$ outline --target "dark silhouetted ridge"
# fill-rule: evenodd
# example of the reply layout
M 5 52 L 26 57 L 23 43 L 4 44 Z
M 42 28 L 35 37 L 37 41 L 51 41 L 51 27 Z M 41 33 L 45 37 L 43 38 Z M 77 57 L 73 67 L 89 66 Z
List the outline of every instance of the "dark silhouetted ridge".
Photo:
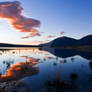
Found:
M 39 47 L 35 45 L 22 45 L 12 44 L 4 43 L 0 43 L 0 47 Z
M 67 46 L 92 46 L 92 35 L 88 35 L 78 40 L 73 38 L 67 37 L 66 36 L 60 37 L 50 42 L 45 44 L 41 44 L 41 46 L 46 46 L 53 47 L 57 47 L 64 46 L 62 47 Z

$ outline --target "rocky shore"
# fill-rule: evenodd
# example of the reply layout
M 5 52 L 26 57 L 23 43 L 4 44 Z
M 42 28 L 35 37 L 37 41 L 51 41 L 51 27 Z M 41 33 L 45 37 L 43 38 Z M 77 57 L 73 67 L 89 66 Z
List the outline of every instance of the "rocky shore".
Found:
M 0 92 L 30 92 L 30 90 L 28 88 L 26 83 L 19 81 L 10 81 L 6 82 L 0 83 Z

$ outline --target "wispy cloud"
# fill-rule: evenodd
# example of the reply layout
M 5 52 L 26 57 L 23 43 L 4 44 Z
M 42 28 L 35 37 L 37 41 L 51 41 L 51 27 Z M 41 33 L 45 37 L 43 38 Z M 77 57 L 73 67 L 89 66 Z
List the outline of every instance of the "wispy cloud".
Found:
M 51 35 L 47 35 L 46 38 L 53 38 L 57 36 Z
M 26 39 L 30 37 L 39 36 L 41 36 L 40 32 L 38 30 L 34 29 L 33 31 L 29 32 L 27 36 L 23 37 L 20 38 L 22 39 Z
M 64 34 L 66 32 L 58 32 L 58 34 L 56 35 L 47 35 L 46 37 L 47 39 L 54 38 L 55 38 Z
M 57 34 L 62 35 L 66 32 L 60 32 Z
M 35 28 L 40 26 L 40 21 L 36 20 L 37 19 L 28 18 L 22 15 L 23 7 L 22 9 L 21 5 L 19 1 L 16 1 L 12 2 L 0 2 L 0 18 L 5 19 L 7 19 L 14 29 L 18 30 L 20 32 L 24 32 L 28 33 L 28 36 L 25 38 L 27 38 L 40 35 L 40 34 L 39 30 L 35 29 Z

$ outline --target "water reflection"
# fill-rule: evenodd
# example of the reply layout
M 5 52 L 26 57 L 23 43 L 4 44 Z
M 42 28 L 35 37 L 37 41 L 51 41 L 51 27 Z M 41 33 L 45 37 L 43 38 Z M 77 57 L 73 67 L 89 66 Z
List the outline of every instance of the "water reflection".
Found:
M 9 67 L 10 69 L 11 64 L 15 63 L 14 62 L 14 60 L 6 60 L 8 61 L 3 61 L 3 64 L 6 64 L 6 71 Z
M 5 49 L 0 50 L 0 73 L 0 90 L 3 89 L 3 91 L 2 92 L 24 92 L 68 92 L 66 91 L 75 92 L 92 92 L 92 52 L 90 51 L 79 51 L 69 50 L 46 48 L 42 50 L 39 50 L 42 48 L 14 48 L 12 49 Z M 9 91 L 5 91 L 8 87 Z M 24 90 L 21 89 L 25 88 L 24 89 Z M 16 91 L 14 90 L 17 89 Z
M 14 80 L 18 80 L 26 76 L 31 76 L 39 73 L 40 71 L 38 67 L 34 67 L 34 65 L 38 64 L 40 62 L 37 62 L 37 59 L 31 59 L 30 57 L 30 60 L 27 56 L 27 60 L 28 58 L 29 62 L 19 62 L 13 65 L 12 64 L 8 70 L 7 70 L 5 75 L 1 75 L 0 78 L 0 82 L 9 81 Z M 6 63 L 7 63 L 7 62 L 6 61 Z
M 24 56 L 20 56 L 26 59 L 26 62 L 37 62 L 41 59 L 36 59 L 32 57 Z
M 90 60 L 89 64 L 91 71 L 92 69 L 92 60 Z
M 55 55 L 55 56 L 64 58 L 71 57 L 77 55 L 79 55 L 84 58 L 88 59 L 92 59 L 92 51 L 80 51 L 68 49 L 64 49 L 56 48 L 40 48 L 40 50 L 43 49 L 41 50 L 47 51 Z

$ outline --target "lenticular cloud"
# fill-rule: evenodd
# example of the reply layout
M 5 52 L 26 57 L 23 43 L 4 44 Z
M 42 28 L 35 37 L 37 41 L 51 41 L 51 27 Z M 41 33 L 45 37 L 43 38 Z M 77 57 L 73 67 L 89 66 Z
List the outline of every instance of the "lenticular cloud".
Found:
M 28 18 L 24 16 L 21 14 L 23 10 L 23 7 L 22 9 L 21 5 L 19 1 L 15 1 L 13 2 L 0 2 L 0 18 L 5 19 L 7 19 L 14 29 L 18 30 L 20 32 L 28 32 L 29 36 L 29 37 L 38 36 L 38 34 L 40 34 L 39 30 L 35 29 L 35 28 L 40 26 L 40 21 L 36 20 L 37 19 Z

